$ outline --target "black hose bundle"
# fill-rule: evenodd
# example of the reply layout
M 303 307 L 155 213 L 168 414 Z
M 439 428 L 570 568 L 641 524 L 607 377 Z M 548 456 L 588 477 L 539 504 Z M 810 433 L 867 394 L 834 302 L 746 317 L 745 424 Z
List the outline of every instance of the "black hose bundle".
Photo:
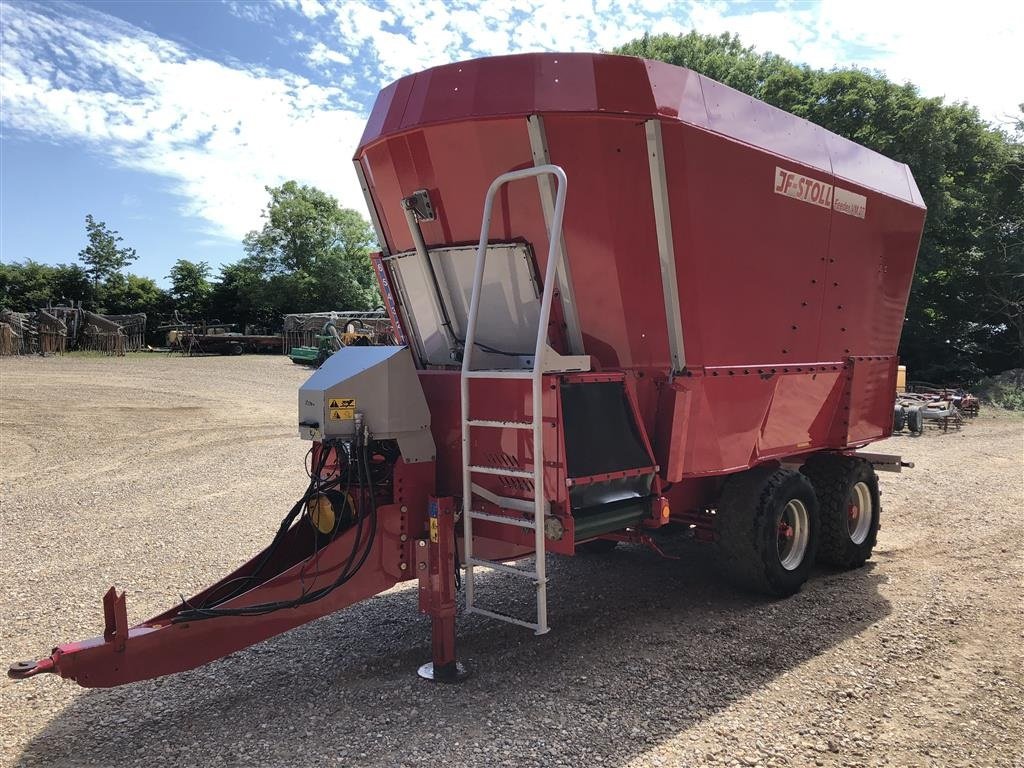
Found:
M 338 475 L 325 482 L 321 477 L 330 452 L 328 442 L 324 443 L 316 464 L 309 469 L 310 482 L 305 492 L 284 517 L 272 543 L 249 574 L 222 584 L 205 598 L 202 606 L 194 606 L 183 600 L 185 607 L 171 620 L 176 623 L 225 616 L 257 616 L 288 608 L 298 607 L 320 600 L 353 578 L 369 557 L 376 536 L 377 520 L 377 506 L 373 487 L 376 480 L 370 461 L 367 437 L 357 432 L 354 441 L 336 443 L 334 447 L 339 460 L 344 450 L 346 461 L 343 470 L 339 463 Z M 345 485 L 343 497 L 350 500 L 354 482 L 357 507 L 352 525 L 343 529 L 357 528 L 351 550 L 338 576 L 331 584 L 316 590 L 303 587 L 301 594 L 293 599 L 229 608 L 220 607 L 259 582 L 259 577 L 293 526 L 296 519 L 311 499 L 325 491 L 340 490 L 343 481 Z M 313 525 L 315 540 L 312 554 L 304 560 L 304 564 L 318 563 L 322 540 Z M 336 525 L 327 542 L 331 542 L 342 532 L 343 526 Z M 218 591 L 232 584 L 233 588 L 226 595 L 218 595 Z M 368 527 L 364 542 L 364 527 Z

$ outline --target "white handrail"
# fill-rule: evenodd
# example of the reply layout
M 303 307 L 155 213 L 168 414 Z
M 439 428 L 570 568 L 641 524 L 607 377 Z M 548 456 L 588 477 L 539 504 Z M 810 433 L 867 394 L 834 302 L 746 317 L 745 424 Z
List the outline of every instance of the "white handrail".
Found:
M 547 632 L 545 529 L 544 524 L 545 513 L 542 386 L 545 355 L 557 266 L 560 256 L 559 242 L 561 235 L 567 185 L 566 173 L 558 165 L 548 164 L 509 172 L 498 176 L 490 185 L 485 198 L 480 239 L 477 252 L 462 364 L 461 390 L 463 478 L 463 516 L 465 559 L 467 563 L 466 595 L 468 605 L 473 605 L 473 584 L 472 565 L 468 564 L 472 555 L 472 526 L 470 512 L 472 505 L 472 490 L 469 418 L 469 386 L 479 306 L 494 198 L 500 188 L 509 182 L 550 174 L 556 177 L 558 184 L 554 209 L 548 234 L 549 245 L 531 379 L 532 389 L 534 517 L 537 588 L 537 635 Z

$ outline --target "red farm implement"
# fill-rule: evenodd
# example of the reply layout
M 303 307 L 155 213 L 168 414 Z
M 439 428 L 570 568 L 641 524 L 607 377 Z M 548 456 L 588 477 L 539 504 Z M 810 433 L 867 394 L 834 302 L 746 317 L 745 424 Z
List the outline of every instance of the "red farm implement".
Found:
M 123 595 L 107 594 L 103 636 L 57 647 L 47 659 L 13 666 L 14 678 L 50 670 L 86 686 L 110 686 L 190 669 L 376 594 L 404 580 L 419 579 L 421 610 L 433 617 L 433 661 L 421 673 L 445 681 L 461 677 L 455 654 L 456 577 L 464 567 L 465 610 L 548 632 L 546 558 L 632 541 L 653 547 L 672 535 L 709 542 L 727 575 L 743 587 L 780 597 L 798 591 L 816 559 L 844 569 L 864 563 L 874 546 L 880 512 L 876 468 L 900 470 L 900 458 L 859 452 L 892 431 L 898 343 L 924 218 L 925 206 L 907 167 L 685 69 L 633 58 L 583 54 L 531 54 L 451 64 L 401 79 L 380 93 L 353 161 L 381 247 L 373 260 L 399 347 L 354 347 L 329 358 L 298 391 L 298 432 L 312 444 L 309 484 L 266 549 L 219 583 L 160 615 L 129 627 Z M 491 611 L 482 568 L 511 573 L 531 585 L 537 601 L 517 617 Z

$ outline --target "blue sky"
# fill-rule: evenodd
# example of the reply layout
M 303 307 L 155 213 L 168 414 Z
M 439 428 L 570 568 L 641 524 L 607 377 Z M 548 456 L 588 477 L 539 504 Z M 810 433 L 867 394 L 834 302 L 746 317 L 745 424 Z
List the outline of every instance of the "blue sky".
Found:
M 326 189 L 345 205 L 364 211 L 350 159 L 377 91 L 395 78 L 438 64 L 486 55 L 539 50 L 605 50 L 646 32 L 736 32 L 744 42 L 819 67 L 858 64 L 919 85 L 926 95 L 972 102 L 993 122 L 1008 120 L 1024 97 L 1019 74 L 1019 53 L 1024 34 L 1024 4 L 992 1 L 953 4 L 862 0 L 824 0 L 820 2 L 701 2 L 660 0 L 519 0 L 515 2 L 298 0 L 161 2 L 30 3 L 0 1 L 0 130 L 0 258 L 5 261 L 73 262 L 84 245 L 84 217 L 89 212 L 119 231 L 140 256 L 132 270 L 162 282 L 177 257 L 220 265 L 240 258 L 244 233 L 259 226 L 267 186 L 292 178 Z

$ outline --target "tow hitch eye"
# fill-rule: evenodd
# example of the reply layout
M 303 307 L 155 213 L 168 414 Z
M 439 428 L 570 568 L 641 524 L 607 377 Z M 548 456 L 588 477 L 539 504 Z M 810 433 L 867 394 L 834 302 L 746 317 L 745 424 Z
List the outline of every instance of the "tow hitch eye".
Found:
M 37 661 L 20 661 L 11 665 L 8 671 L 8 677 L 15 679 L 24 679 L 45 672 L 50 672 L 54 671 L 54 664 L 51 658 L 47 658 Z

